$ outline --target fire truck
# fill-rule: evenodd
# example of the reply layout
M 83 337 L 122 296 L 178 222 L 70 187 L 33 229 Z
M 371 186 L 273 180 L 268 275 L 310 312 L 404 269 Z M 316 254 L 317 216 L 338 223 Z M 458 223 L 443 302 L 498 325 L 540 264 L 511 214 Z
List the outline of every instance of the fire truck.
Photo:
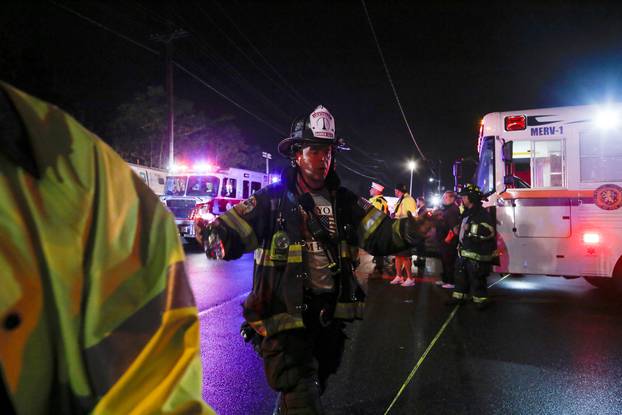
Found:
M 175 220 L 181 237 L 192 240 L 195 236 L 194 222 L 197 217 L 210 221 L 233 206 L 249 197 L 270 182 L 269 175 L 253 171 L 235 168 L 222 169 L 208 164 L 197 164 L 191 169 L 181 165 L 174 168 L 166 178 L 165 190 L 161 200 L 175 216 Z M 278 180 L 276 176 L 271 181 Z
M 489 113 L 481 121 L 478 143 L 479 162 L 473 179 L 489 200 L 483 205 L 490 207 L 495 215 L 500 259 L 495 271 L 513 274 L 539 274 L 571 278 L 582 277 L 595 286 L 603 288 L 612 287 L 622 289 L 622 104 L 611 104 L 607 106 L 578 106 Z M 462 182 L 460 162 L 453 165 L 457 186 Z

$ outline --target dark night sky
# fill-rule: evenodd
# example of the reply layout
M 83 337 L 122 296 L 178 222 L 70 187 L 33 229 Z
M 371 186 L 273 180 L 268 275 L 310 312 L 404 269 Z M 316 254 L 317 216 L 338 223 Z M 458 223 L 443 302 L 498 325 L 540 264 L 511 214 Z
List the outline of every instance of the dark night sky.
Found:
M 354 149 L 340 161 L 391 186 L 397 181 L 409 182 L 404 162 L 418 155 L 401 118 L 360 1 L 308 1 L 252 2 L 248 1 L 118 2 L 59 2 L 5 2 L 0 8 L 0 78 L 63 107 L 96 132 L 103 134 L 118 105 L 136 93 L 163 82 L 163 59 L 117 36 L 124 35 L 159 52 L 162 46 L 150 39 L 151 34 L 166 33 L 171 26 L 186 29 L 191 36 L 175 41 L 175 60 L 274 127 L 269 128 L 178 70 L 175 76 L 176 95 L 195 102 L 211 115 L 234 114 L 247 139 L 276 154 L 276 143 L 283 137 L 273 129 L 287 132 L 292 119 L 323 103 L 335 116 L 338 134 L 346 138 Z M 606 99 L 622 100 L 622 5 L 611 2 L 440 2 L 422 5 L 409 1 L 368 1 L 367 6 L 403 106 L 419 144 L 429 160 L 441 160 L 444 185 L 451 185 L 450 164 L 457 156 L 474 155 L 478 121 L 486 112 L 601 102 Z M 362 179 L 342 168 L 340 174 L 347 184 L 362 192 Z M 66 10 L 62 5 L 113 30 L 116 35 Z M 425 181 L 430 174 L 421 170 L 418 178 Z

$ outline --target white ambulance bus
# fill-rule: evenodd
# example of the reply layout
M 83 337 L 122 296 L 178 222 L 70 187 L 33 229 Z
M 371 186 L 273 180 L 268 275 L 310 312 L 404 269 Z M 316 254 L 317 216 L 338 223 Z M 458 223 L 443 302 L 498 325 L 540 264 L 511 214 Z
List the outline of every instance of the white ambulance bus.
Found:
M 135 164 L 131 163 L 127 163 L 131 168 L 151 189 L 156 195 L 161 196 L 164 192 L 166 176 L 168 174 L 166 170 L 158 169 Z
M 500 264 L 495 270 L 500 273 L 523 274 L 540 274 L 553 276 L 582 277 L 597 287 L 616 287 L 622 289 L 622 104 L 613 104 L 606 107 L 594 106 L 565 107 L 490 113 L 483 118 L 478 141 L 479 161 L 474 180 L 488 197 L 485 206 L 493 206 L 496 216 Z

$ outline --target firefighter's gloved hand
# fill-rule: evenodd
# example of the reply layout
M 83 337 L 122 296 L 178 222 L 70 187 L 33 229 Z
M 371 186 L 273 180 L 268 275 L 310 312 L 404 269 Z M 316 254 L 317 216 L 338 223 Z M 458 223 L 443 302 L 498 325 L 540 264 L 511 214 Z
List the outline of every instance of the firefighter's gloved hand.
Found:
M 240 328 L 240 334 L 244 341 L 252 345 L 255 352 L 261 355 L 261 348 L 262 336 L 257 333 L 247 322 L 243 322 Z
M 226 229 L 219 224 L 218 220 L 217 220 L 201 228 L 201 235 L 202 245 L 208 259 L 223 259 L 225 256 L 225 249 L 223 241 L 226 236 Z

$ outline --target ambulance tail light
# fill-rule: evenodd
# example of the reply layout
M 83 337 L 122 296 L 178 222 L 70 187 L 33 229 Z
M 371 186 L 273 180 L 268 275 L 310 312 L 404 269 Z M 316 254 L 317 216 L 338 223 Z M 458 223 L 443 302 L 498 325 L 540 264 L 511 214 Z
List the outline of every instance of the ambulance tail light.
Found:
M 505 116 L 504 120 L 505 131 L 517 131 L 526 129 L 526 115 L 513 115 L 511 116 Z
M 598 245 L 600 242 L 600 236 L 598 233 L 592 232 L 587 232 L 583 234 L 583 242 L 587 245 Z

